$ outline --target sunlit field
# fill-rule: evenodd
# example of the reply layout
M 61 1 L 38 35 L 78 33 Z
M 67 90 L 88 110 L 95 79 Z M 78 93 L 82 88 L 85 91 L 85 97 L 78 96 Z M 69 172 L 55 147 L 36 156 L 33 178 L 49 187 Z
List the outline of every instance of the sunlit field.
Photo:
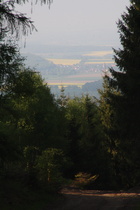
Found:
M 72 65 L 77 64 L 82 60 L 76 59 L 52 59 L 54 58 L 50 59 L 51 58 L 47 59 L 55 64 L 66 65 Z
M 65 65 L 72 65 L 77 64 L 82 60 L 74 59 L 55 59 L 51 58 L 53 59 L 47 59 L 50 61 L 54 63 L 54 64 Z M 86 62 L 84 63 L 87 64 L 106 64 L 104 63 L 109 64 L 114 64 L 114 62 L 109 59 L 90 59 Z
M 86 54 L 86 52 L 84 55 L 84 52 L 81 52 L 81 56 L 80 56 L 82 60 L 78 59 L 73 56 L 73 58 L 71 59 L 67 58 L 67 54 L 60 53 L 59 58 L 57 54 L 52 54 L 53 57 L 50 56 L 52 55 L 48 55 L 49 58 L 47 58 L 47 54 L 45 54 L 44 58 L 52 62 L 57 65 L 68 65 L 72 66 L 72 65 L 80 63 L 82 61 L 81 65 L 87 64 L 88 65 L 93 65 L 93 69 L 95 64 L 95 70 L 93 73 L 92 71 L 88 72 L 81 72 L 76 74 L 68 75 L 55 76 L 50 76 L 46 78 L 47 81 L 49 86 L 53 86 L 54 85 L 59 86 L 59 88 L 63 86 L 66 87 L 71 85 L 75 85 L 81 87 L 86 83 L 91 82 L 97 81 L 101 79 L 104 75 L 104 72 L 100 72 L 96 71 L 97 66 L 100 65 L 105 66 L 100 68 L 108 68 L 108 66 L 114 65 L 114 60 L 113 62 L 112 57 L 113 51 L 109 50 L 107 51 L 103 50 L 105 51 L 92 51 Z
M 87 57 L 87 62 L 86 60 L 85 64 L 103 64 L 107 63 L 108 64 L 112 64 L 114 63 L 111 59 L 103 58 L 102 57 L 108 55 L 113 54 L 113 51 L 93 51 L 93 52 L 86 54 L 81 55 L 84 56 L 89 57 L 89 60 Z M 74 59 L 62 58 L 48 58 L 46 59 L 52 62 L 57 65 L 57 64 L 62 65 L 72 65 L 77 64 L 82 60 L 78 59 Z M 96 57 L 98 56 L 99 58 L 95 58 L 93 57 L 96 56 Z M 100 56 L 101 58 L 100 60 Z
M 70 85 L 75 85 L 80 87 L 86 83 L 89 82 L 93 82 L 98 80 L 102 78 L 103 75 L 100 73 L 87 73 L 87 74 L 71 75 L 63 77 L 59 78 L 61 79 L 55 78 L 57 79 L 49 78 L 47 82 L 49 86 L 55 85 L 59 86 L 63 86 L 66 87 Z
M 51 82 L 47 84 L 50 86 L 54 86 L 55 85 L 59 87 L 60 88 L 63 86 L 64 87 L 76 85 L 76 86 L 81 87 L 86 83 L 84 82 L 82 82 L 82 83 L 78 81 L 76 82 Z
M 113 54 L 113 51 L 95 51 L 93 52 L 92 52 L 88 54 L 84 54 L 84 56 L 104 56 L 109 54 Z
M 87 64 L 114 64 L 114 62 L 112 61 L 100 61 L 102 60 L 98 61 L 90 60 L 87 62 L 84 63 Z
M 81 78 L 85 79 L 87 78 L 88 79 L 95 79 L 102 76 L 102 74 L 100 73 L 84 73 L 82 74 L 83 73 L 76 75 L 70 75 L 66 77 L 70 79 L 72 78 L 76 78 L 81 79 L 79 78 L 83 79 Z

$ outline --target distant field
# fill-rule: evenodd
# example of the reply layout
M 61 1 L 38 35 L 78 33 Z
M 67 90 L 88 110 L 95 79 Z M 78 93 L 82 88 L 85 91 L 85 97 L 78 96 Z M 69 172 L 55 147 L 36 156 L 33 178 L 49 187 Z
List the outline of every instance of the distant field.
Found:
M 102 76 L 101 73 L 82 73 L 84 74 L 80 73 L 82 74 L 72 75 L 70 75 L 66 77 L 70 79 L 73 78 L 79 78 L 77 79 L 82 78 L 84 79 L 87 78 L 93 79 L 98 78 Z
M 77 64 L 82 60 L 76 59 L 52 59 L 54 58 L 50 59 L 51 58 L 47 59 L 51 61 L 55 64 L 68 65 L 72 65 Z
M 50 61 L 54 63 L 54 64 L 65 65 L 72 65 L 77 64 L 82 60 L 74 59 L 55 59 L 51 58 L 53 59 L 47 59 Z M 110 59 L 90 59 L 86 62 L 84 63 L 87 64 L 106 64 L 104 63 L 109 64 L 114 64 L 114 62 Z
M 61 86 L 63 85 L 65 87 L 69 85 L 76 85 L 80 87 L 86 83 L 89 82 L 93 82 L 98 80 L 102 78 L 102 75 L 98 73 L 97 74 L 93 73 L 95 74 L 90 73 L 89 75 L 88 73 L 86 74 L 72 75 L 64 77 L 59 78 L 61 79 L 56 78 L 55 80 L 50 78 L 49 80 L 48 78 L 48 82 L 47 80 L 48 85 L 52 86 L 53 85 Z
M 112 61 L 98 61 L 90 60 L 87 62 L 84 63 L 87 64 L 114 64 L 114 62 Z
M 87 63 L 86 61 L 85 64 L 105 64 L 103 63 L 113 64 L 114 62 L 110 59 L 98 58 L 94 58 L 94 56 L 99 56 L 99 57 L 111 54 L 113 54 L 113 51 L 96 51 L 92 52 L 88 54 L 83 54 L 83 56 L 89 56 L 89 61 L 88 59 Z M 64 65 L 72 65 L 77 64 L 82 60 L 78 59 L 68 59 L 62 58 L 64 59 L 54 58 L 47 58 L 47 60 L 49 60 L 55 64 Z M 93 57 L 93 59 L 90 58 L 91 57 Z
M 113 59 L 109 59 L 99 58 L 89 58 L 89 60 L 98 61 L 105 61 L 106 62 L 111 60 Z
M 53 85 L 62 86 L 63 85 L 65 87 L 71 85 L 75 85 L 80 87 L 86 83 L 89 82 L 93 82 L 98 80 L 102 78 L 100 77 L 101 78 L 93 79 L 88 79 L 88 77 L 86 81 L 86 78 L 84 81 L 84 78 L 81 80 L 76 79 L 78 80 L 74 79 L 76 80 L 70 80 L 64 81 L 66 80 L 58 81 L 60 80 L 52 81 L 47 81 L 47 84 L 51 86 Z
M 109 54 L 113 54 L 113 51 L 94 51 L 88 54 L 84 54 L 84 56 L 104 56 Z
M 85 83 L 86 82 L 82 82 L 76 81 L 78 82 L 51 82 L 49 83 L 48 81 L 48 85 L 51 86 L 55 85 L 59 86 L 60 89 L 62 86 L 65 87 L 73 85 L 75 85 L 79 87 L 82 87 Z

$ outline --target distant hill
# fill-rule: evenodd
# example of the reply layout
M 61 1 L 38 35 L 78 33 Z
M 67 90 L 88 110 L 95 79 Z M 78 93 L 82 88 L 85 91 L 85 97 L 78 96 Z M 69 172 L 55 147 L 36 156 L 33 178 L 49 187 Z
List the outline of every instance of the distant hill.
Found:
M 86 83 L 82 86 L 82 90 L 85 92 L 90 92 L 94 91 L 98 89 L 101 89 L 102 87 L 103 80 L 101 79 L 99 80 L 94 82 L 90 82 Z
M 26 66 L 32 68 L 30 69 L 35 69 L 37 71 L 41 73 L 42 77 L 46 79 L 46 78 L 49 79 L 51 75 L 51 79 L 52 81 L 52 76 L 58 76 L 58 77 L 66 75 L 75 75 L 76 72 L 72 65 L 70 66 L 61 65 L 55 64 L 53 62 L 42 57 L 41 56 L 28 53 L 29 54 L 22 54 L 26 59 L 24 63 L 25 63 Z
M 49 73 L 49 71 L 51 71 L 55 69 L 56 69 L 56 65 L 52 62 L 48 60 L 43 58 L 40 56 L 32 54 L 21 54 L 26 58 L 25 62 L 26 66 L 36 70 L 40 72 L 43 75 L 47 73 L 45 72 Z
M 61 65 L 57 65 L 50 61 L 38 55 L 36 55 L 28 53 L 29 54 L 21 54 L 26 58 L 25 63 L 26 66 L 32 68 L 30 69 L 34 69 L 42 75 L 43 79 L 50 84 L 51 83 L 59 83 L 56 81 L 61 81 L 68 82 L 75 81 L 75 85 L 67 85 L 67 87 L 65 87 L 65 94 L 68 96 L 72 97 L 76 96 L 80 96 L 83 94 L 89 94 L 90 96 L 94 96 L 98 97 L 98 89 L 102 89 L 102 80 L 100 75 L 99 78 L 96 76 L 97 72 L 92 74 L 92 78 L 90 72 L 91 71 L 93 71 L 92 68 L 96 68 L 97 71 L 97 66 L 86 65 L 82 62 L 76 69 L 74 65 L 68 66 Z M 58 96 L 60 95 L 60 90 L 57 84 L 55 85 L 50 85 L 50 86 L 52 93 Z M 82 80 L 85 80 L 85 84 L 80 87 L 78 86 L 77 82 Z M 100 70 L 100 66 L 102 69 L 102 65 L 98 66 L 99 72 Z M 91 80 L 91 77 L 93 82 L 87 82 Z M 70 75 L 74 75 L 71 78 Z M 94 74 L 95 74 L 95 78 L 94 79 Z
M 87 95 L 92 96 L 96 96 L 94 97 L 99 98 L 99 95 L 98 90 L 101 89 L 102 89 L 102 85 L 103 81 L 101 78 L 100 80 L 93 82 L 89 82 L 82 86 L 81 88 L 75 85 L 70 85 L 64 88 L 65 90 L 65 92 L 64 92 L 66 96 L 73 97 L 77 96 L 80 97 L 83 95 L 89 94 Z M 60 96 L 61 92 L 58 86 L 59 85 L 51 85 L 50 88 L 51 88 L 51 92 L 58 97 Z

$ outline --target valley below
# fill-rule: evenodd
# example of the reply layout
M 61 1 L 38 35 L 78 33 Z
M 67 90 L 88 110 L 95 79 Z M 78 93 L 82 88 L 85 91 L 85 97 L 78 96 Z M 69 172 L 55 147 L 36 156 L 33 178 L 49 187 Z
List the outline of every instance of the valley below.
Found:
M 65 88 L 65 94 L 71 97 L 76 96 L 80 96 L 84 94 L 88 94 L 91 96 L 98 96 L 98 89 L 102 89 L 102 83 L 101 81 L 103 76 L 108 72 L 109 68 L 116 68 L 116 67 L 112 58 L 113 57 L 113 53 L 110 46 L 51 46 L 41 46 L 33 50 L 32 53 L 29 51 L 23 54 L 26 58 L 26 65 L 33 69 L 38 73 L 40 73 L 44 80 L 49 86 L 53 94 L 59 97 L 62 86 Z M 86 90 L 84 89 L 86 84 Z

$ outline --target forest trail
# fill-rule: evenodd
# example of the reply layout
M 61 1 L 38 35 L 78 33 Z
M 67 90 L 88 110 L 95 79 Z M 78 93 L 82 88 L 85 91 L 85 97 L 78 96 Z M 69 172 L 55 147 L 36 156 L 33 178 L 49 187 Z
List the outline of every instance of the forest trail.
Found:
M 49 206 L 46 210 L 140 210 L 140 191 L 138 192 L 128 192 L 124 192 L 106 191 L 88 190 L 84 190 L 70 189 L 66 188 L 62 190 L 63 200 L 61 203 L 57 203 L 57 202 L 53 205 Z

